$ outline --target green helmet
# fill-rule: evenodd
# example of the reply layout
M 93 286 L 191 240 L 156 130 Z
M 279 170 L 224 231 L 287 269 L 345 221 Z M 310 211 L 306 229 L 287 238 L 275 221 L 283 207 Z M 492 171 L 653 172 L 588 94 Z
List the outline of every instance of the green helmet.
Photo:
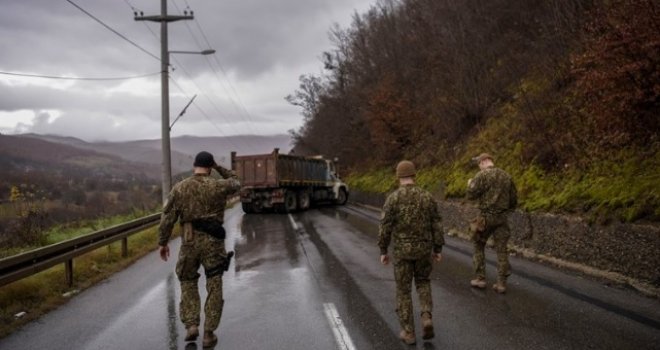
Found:
M 412 162 L 407 160 L 402 160 L 404 161 L 399 162 L 396 168 L 396 173 L 397 177 L 401 178 L 406 177 L 411 177 L 415 175 L 416 173 L 415 165 Z

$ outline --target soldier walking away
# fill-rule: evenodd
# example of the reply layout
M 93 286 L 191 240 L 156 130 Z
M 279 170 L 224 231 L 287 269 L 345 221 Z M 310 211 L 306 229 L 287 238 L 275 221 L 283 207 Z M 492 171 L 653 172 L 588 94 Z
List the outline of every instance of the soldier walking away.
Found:
M 517 191 L 510 175 L 503 170 L 495 167 L 493 157 L 485 152 L 472 159 L 478 164 L 480 170 L 474 178 L 468 180 L 467 193 L 468 199 L 477 200 L 480 214 L 470 225 L 470 231 L 472 235 L 474 247 L 473 262 L 475 277 L 470 282 L 472 287 L 482 289 L 486 287 L 484 257 L 484 249 L 488 239 L 492 234 L 494 241 L 498 264 L 498 276 L 497 281 L 493 286 L 494 290 L 502 294 L 506 292 L 507 284 L 507 278 L 510 274 L 507 246 L 510 235 L 510 230 L 507 222 L 508 214 L 517 206 Z
M 222 274 L 228 268 L 233 252 L 227 253 L 224 245 L 225 231 L 222 225 L 227 196 L 234 194 L 239 190 L 240 184 L 231 172 L 217 165 L 210 153 L 204 151 L 197 154 L 194 161 L 194 174 L 175 185 L 170 192 L 162 214 L 159 232 L 160 257 L 166 262 L 170 254 L 168 242 L 177 219 L 182 227 L 182 242 L 176 267 L 176 272 L 181 288 L 180 317 L 187 330 L 185 341 L 195 341 L 199 335 L 200 311 L 200 298 L 198 290 L 199 268 L 201 264 L 204 268 L 208 295 L 204 305 L 205 317 L 203 347 L 214 347 L 218 340 L 214 332 L 219 324 L 224 303 L 222 291 Z M 224 179 L 211 178 L 210 173 L 214 167 Z
M 420 302 L 422 331 L 424 340 L 434 338 L 434 332 L 432 318 L 432 299 L 430 279 L 432 268 L 432 261 L 441 262 L 441 252 L 444 240 L 440 217 L 436 201 L 432 198 L 431 194 L 415 185 L 415 167 L 412 162 L 403 160 L 397 165 L 396 174 L 399 179 L 400 187 L 388 196 L 383 208 L 380 226 L 378 243 L 381 253 L 380 260 L 383 265 L 389 264 L 388 246 L 393 240 L 394 270 L 396 285 L 397 312 L 401 326 L 400 339 L 407 344 L 411 345 L 416 343 L 414 328 L 411 292 L 411 286 L 414 279 Z

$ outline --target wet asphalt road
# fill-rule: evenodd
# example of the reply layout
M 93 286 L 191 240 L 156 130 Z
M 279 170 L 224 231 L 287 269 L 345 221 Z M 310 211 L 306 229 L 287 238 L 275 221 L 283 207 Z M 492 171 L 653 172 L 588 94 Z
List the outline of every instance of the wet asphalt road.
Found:
M 215 349 L 583 349 L 660 349 L 660 304 L 658 300 L 643 297 L 632 291 L 608 287 L 595 281 L 513 257 L 509 292 L 504 296 L 488 291 L 471 290 L 471 246 L 457 239 L 448 238 L 441 263 L 435 266 L 432 276 L 436 338 L 429 342 L 418 341 L 417 346 L 404 346 L 397 338 L 399 326 L 394 309 L 394 281 L 392 267 L 379 265 L 379 252 L 376 246 L 378 214 L 355 207 L 327 207 L 289 215 L 244 215 L 238 206 L 226 212 L 227 250 L 236 250 L 236 257 L 224 279 L 225 308 L 218 334 L 219 342 Z M 154 252 L 124 271 L 74 297 L 69 303 L 0 341 L 0 349 L 202 349 L 201 342 L 186 344 L 183 340 L 185 331 L 178 319 L 179 286 L 173 271 L 176 259 L 163 263 Z M 494 254 L 489 252 L 488 278 L 491 282 L 495 275 Z M 171 244 L 173 259 L 178 252 L 178 240 Z M 201 278 L 200 289 L 203 293 L 205 280 Z

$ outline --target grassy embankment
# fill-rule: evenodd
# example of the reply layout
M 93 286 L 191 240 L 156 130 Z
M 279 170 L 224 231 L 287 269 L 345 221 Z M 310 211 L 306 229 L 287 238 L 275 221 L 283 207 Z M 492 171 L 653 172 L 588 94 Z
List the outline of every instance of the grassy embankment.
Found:
M 86 234 L 136 219 L 151 214 L 151 212 L 137 210 L 129 214 L 120 215 L 92 220 L 82 220 L 71 223 L 58 225 L 46 230 L 41 237 L 41 242 L 16 247 L 0 248 L 0 259 L 15 255 L 41 247 L 77 237 Z M 15 211 L 7 211 L 8 214 L 15 215 Z
M 519 207 L 526 211 L 564 213 L 582 215 L 592 221 L 606 222 L 612 219 L 626 222 L 643 221 L 660 222 L 660 153 L 657 145 L 649 145 L 648 149 L 641 150 L 632 148 L 612 152 L 602 159 L 588 159 L 587 166 L 577 167 L 568 166 L 560 170 L 545 171 L 533 162 L 523 162 L 524 141 L 516 140 L 515 135 L 520 125 L 515 113 L 511 112 L 512 105 L 503 107 L 499 116 L 490 119 L 482 129 L 468 140 L 455 162 L 422 167 L 417 174 L 418 184 L 434 193 L 450 198 L 464 198 L 467 180 L 476 174 L 479 168 L 469 162 L 471 158 L 482 152 L 493 153 L 497 166 L 509 172 L 513 177 L 519 192 Z M 347 180 L 352 189 L 374 193 L 384 193 L 392 190 L 397 186 L 393 168 L 380 168 L 350 175 Z
M 66 285 L 63 265 L 59 265 L 27 278 L 15 282 L 0 288 L 0 338 L 4 337 L 19 327 L 33 320 L 67 302 L 71 294 L 90 287 L 114 273 L 123 269 L 153 250 L 156 245 L 157 237 L 157 231 L 155 227 L 133 235 L 128 238 L 129 255 L 125 259 L 121 255 L 121 242 L 119 241 L 86 254 L 74 259 L 74 286 L 72 291 Z M 84 228 L 55 230 L 48 240 L 52 242 L 60 241 L 132 219 L 125 217 L 116 217 L 95 222 L 88 222 Z M 22 317 L 16 319 L 15 315 L 21 312 L 27 313 Z M 65 292 L 70 295 L 64 296 Z

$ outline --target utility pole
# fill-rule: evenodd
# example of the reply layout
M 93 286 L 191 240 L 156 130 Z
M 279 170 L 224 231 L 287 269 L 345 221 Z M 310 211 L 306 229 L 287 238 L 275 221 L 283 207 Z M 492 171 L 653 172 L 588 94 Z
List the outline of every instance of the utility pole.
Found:
M 161 23 L 161 85 L 162 91 L 161 95 L 162 115 L 161 128 L 162 150 L 162 199 L 164 205 L 170 192 L 172 179 L 171 168 L 170 133 L 169 110 L 169 63 L 168 40 L 168 23 L 181 20 L 190 20 L 194 19 L 193 12 L 184 11 L 184 15 L 167 15 L 167 0 L 161 0 L 161 15 L 145 16 L 140 12 L 139 17 L 137 12 L 134 13 L 136 21 L 152 21 Z

